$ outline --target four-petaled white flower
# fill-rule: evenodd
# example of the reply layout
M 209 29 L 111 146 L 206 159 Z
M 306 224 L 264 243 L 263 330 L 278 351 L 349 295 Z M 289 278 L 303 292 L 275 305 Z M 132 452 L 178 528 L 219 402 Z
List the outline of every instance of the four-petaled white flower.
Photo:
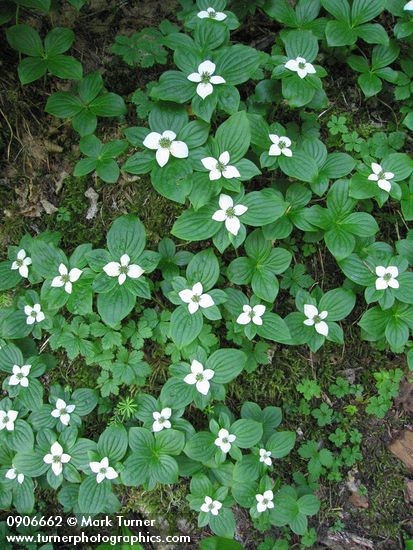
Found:
M 167 429 L 171 428 L 171 423 L 169 419 L 171 416 L 172 412 L 171 408 L 164 408 L 160 412 L 154 411 L 153 414 L 154 421 L 151 429 L 155 432 L 159 432 L 163 430 L 163 429 Z
M 43 460 L 46 464 L 50 464 L 53 472 L 55 476 L 59 476 L 63 470 L 63 464 L 67 463 L 71 460 L 71 456 L 63 452 L 62 446 L 57 442 L 56 442 L 51 446 L 50 453 L 44 456 Z
M 13 431 L 14 429 L 14 423 L 18 415 L 18 411 L 12 410 L 7 411 L 1 410 L 0 411 L 0 431 L 6 428 L 7 431 Z
M 299 56 L 295 59 L 288 60 L 285 64 L 285 67 L 290 70 L 297 73 L 301 79 L 305 78 L 309 74 L 315 74 L 316 70 L 311 63 L 307 62 L 305 58 Z
M 28 266 L 32 264 L 32 259 L 26 255 L 26 250 L 22 249 L 18 251 L 16 259 L 12 264 L 11 269 L 14 270 L 18 270 L 21 277 L 26 278 L 28 277 Z
M 17 481 L 20 485 L 21 484 L 24 482 L 24 477 L 25 477 L 23 473 L 17 473 L 17 471 L 12 464 L 12 468 L 8 469 L 5 475 L 6 478 L 12 480 L 16 479 L 17 477 Z
M 257 509 L 259 513 L 263 513 L 264 512 L 268 509 L 270 509 L 274 508 L 273 498 L 274 498 L 273 492 L 271 490 L 266 490 L 262 495 L 257 493 L 256 497 L 257 503 Z
M 63 425 L 67 426 L 70 421 L 70 415 L 75 409 L 75 405 L 71 404 L 72 405 L 67 405 L 65 401 L 59 398 L 58 398 L 55 405 L 56 408 L 50 414 L 55 418 L 59 418 Z
M 222 21 L 226 19 L 227 15 L 224 13 L 215 11 L 215 9 L 211 7 L 209 7 L 205 10 L 201 10 L 203 11 L 198 12 L 197 16 L 202 19 L 208 18 L 213 19 L 218 21 Z
M 236 440 L 236 436 L 234 434 L 230 434 L 228 430 L 223 428 L 219 430 L 218 435 L 214 442 L 216 446 L 217 446 L 223 451 L 221 452 L 227 453 L 229 452 L 231 448 L 231 444 Z
M 413 0 L 408 1 L 407 4 L 406 3 L 403 9 L 407 11 L 413 11 Z
M 30 325 L 34 324 L 35 322 L 39 323 L 43 321 L 45 319 L 45 315 L 44 314 L 41 310 L 41 305 L 39 304 L 35 304 L 32 306 L 26 305 L 24 308 L 24 312 L 27 316 L 26 323 Z
M 161 134 L 156 132 L 152 132 L 147 135 L 143 141 L 143 145 L 148 148 L 156 151 L 156 159 L 160 167 L 162 167 L 166 165 L 169 159 L 170 155 L 180 159 L 189 157 L 188 146 L 183 141 L 175 140 L 176 135 L 173 131 L 167 130 Z
M 99 484 L 105 479 L 111 480 L 117 478 L 118 474 L 114 468 L 109 466 L 109 461 L 107 457 L 105 457 L 99 462 L 89 462 L 89 466 L 92 472 L 97 474 L 96 479 L 97 483 Z
M 292 152 L 290 148 L 292 142 L 289 137 L 283 136 L 279 136 L 275 134 L 269 134 L 269 137 L 272 142 L 272 144 L 269 150 L 269 156 L 277 156 L 284 155 L 288 157 L 292 157 Z
M 214 500 L 210 497 L 209 496 L 205 496 L 205 498 L 204 502 L 201 506 L 201 511 L 205 513 L 210 513 L 215 516 L 217 516 L 219 512 L 219 511 L 222 507 L 222 503 L 216 500 Z
M 128 254 L 123 254 L 120 259 L 120 262 L 116 262 L 114 261 L 110 262 L 103 267 L 103 269 L 108 276 L 113 277 L 118 277 L 118 281 L 119 285 L 123 285 L 127 277 L 134 279 L 138 278 L 145 272 L 139 265 L 135 264 L 130 264 L 130 258 Z
M 219 180 L 222 176 L 226 179 L 231 179 L 240 177 L 240 173 L 236 167 L 228 164 L 230 160 L 230 156 L 227 150 L 220 155 L 218 159 L 212 157 L 208 157 L 201 159 L 202 164 L 206 169 L 210 171 L 209 175 L 209 179 L 212 181 Z
M 237 319 L 237 323 L 242 325 L 246 325 L 252 322 L 256 325 L 262 325 L 263 323 L 262 317 L 266 310 L 266 306 L 262 305 L 256 305 L 252 307 L 247 304 L 243 306 L 243 313 L 240 314 Z
M 190 385 L 195 385 L 198 392 L 203 395 L 207 395 L 209 391 L 210 387 L 210 381 L 214 376 L 215 372 L 211 369 L 204 369 L 204 366 L 198 361 L 194 359 L 191 364 L 191 373 L 185 376 L 184 382 Z
M 399 289 L 399 283 L 397 279 L 399 272 L 398 268 L 395 266 L 390 266 L 386 267 L 382 266 L 377 266 L 375 271 L 378 278 L 376 280 L 375 284 L 376 290 L 384 290 L 389 287 L 395 289 Z
M 385 172 L 380 164 L 376 163 L 372 163 L 371 166 L 373 173 L 368 176 L 369 181 L 376 181 L 379 188 L 389 193 L 391 189 L 391 180 L 394 178 L 395 174 L 391 172 Z
M 199 282 L 193 285 L 192 289 L 184 289 L 178 293 L 180 298 L 184 303 L 188 304 L 188 310 L 190 314 L 194 314 L 200 308 L 208 308 L 214 305 L 214 302 L 211 296 L 203 293 L 203 285 Z
M 249 208 L 240 204 L 234 205 L 233 199 L 229 196 L 225 194 L 221 194 L 219 198 L 219 203 L 220 209 L 215 212 L 212 217 L 213 220 L 219 222 L 225 222 L 225 226 L 228 232 L 229 232 L 235 236 L 237 235 L 240 229 L 241 224 L 238 217 L 245 213 Z
M 271 454 L 272 454 L 271 451 L 268 451 L 262 448 L 259 451 L 260 456 L 259 461 L 267 465 L 267 466 L 271 466 L 272 465 Z
M 329 329 L 327 324 L 324 320 L 328 315 L 328 311 L 323 311 L 319 313 L 318 308 L 311 304 L 304 304 L 304 313 L 307 318 L 304 322 L 305 325 L 310 326 L 315 326 L 316 332 L 323 336 L 327 336 Z
M 65 286 L 64 287 L 66 293 L 71 294 L 72 292 L 72 284 L 78 280 L 83 271 L 77 268 L 73 268 L 69 271 L 67 267 L 63 263 L 59 265 L 58 271 L 60 275 L 53 278 L 51 286 L 56 288 Z
M 213 93 L 213 85 L 222 84 L 226 82 L 224 78 L 220 76 L 214 74 L 216 66 L 213 62 L 207 60 L 198 65 L 198 72 L 192 73 L 186 78 L 192 82 L 198 83 L 196 90 L 197 94 L 203 99 Z
M 13 386 L 20 385 L 23 387 L 28 387 L 29 383 L 28 376 L 32 365 L 22 365 L 24 366 L 13 365 L 12 374 L 9 380 L 9 385 Z

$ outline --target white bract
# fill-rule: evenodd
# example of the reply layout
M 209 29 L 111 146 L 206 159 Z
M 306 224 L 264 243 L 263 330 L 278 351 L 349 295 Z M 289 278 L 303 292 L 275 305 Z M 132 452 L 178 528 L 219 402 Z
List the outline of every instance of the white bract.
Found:
M 41 305 L 39 304 L 35 304 L 32 306 L 26 305 L 24 308 L 24 312 L 27 316 L 26 323 L 30 325 L 34 324 L 35 322 L 39 323 L 43 321 L 45 319 L 45 315 L 44 314 L 41 310 Z
M 164 408 L 159 412 L 155 411 L 153 414 L 154 421 L 151 429 L 155 432 L 159 432 L 163 430 L 163 429 L 167 429 L 171 428 L 171 423 L 169 419 L 172 413 L 171 408 Z
M 12 410 L 7 411 L 1 410 L 0 411 L 0 431 L 6 428 L 7 431 L 13 431 L 14 429 L 14 423 L 18 415 L 18 411 Z
M 406 11 L 413 11 L 413 0 L 411 0 L 405 4 L 404 8 L 402 8 Z
M 263 323 L 262 317 L 266 310 L 266 306 L 262 305 L 256 305 L 252 307 L 247 304 L 243 306 L 243 313 L 240 314 L 237 319 L 237 323 L 242 325 L 246 325 L 252 322 L 256 325 L 262 325 Z
M 238 217 L 245 213 L 249 208 L 240 204 L 234 205 L 233 199 L 229 196 L 225 194 L 221 194 L 219 198 L 219 203 L 220 209 L 215 212 L 212 217 L 213 220 L 219 222 L 225 222 L 225 226 L 228 232 L 236 236 L 240 229 L 241 224 Z
M 266 490 L 262 495 L 257 493 L 256 497 L 257 503 L 257 509 L 259 513 L 263 513 L 264 512 L 268 509 L 270 509 L 274 508 L 273 498 L 274 498 L 273 492 L 271 490 Z
M 272 454 L 271 451 L 268 451 L 262 448 L 259 451 L 260 456 L 259 461 L 267 465 L 267 466 L 271 466 L 272 465 L 271 454 Z
M 109 467 L 109 460 L 106 456 L 99 462 L 89 462 L 89 466 L 92 472 L 97 474 L 96 479 L 97 483 L 99 484 L 105 479 L 111 480 L 117 478 L 118 474 L 113 467 Z
M 202 164 L 206 169 L 210 171 L 209 175 L 209 179 L 212 181 L 219 180 L 222 176 L 226 179 L 231 179 L 240 177 L 240 173 L 236 167 L 228 164 L 230 160 L 230 156 L 227 150 L 220 155 L 218 159 L 212 157 L 208 157 L 201 159 Z
M 205 498 L 204 502 L 201 506 L 201 511 L 205 513 L 210 513 L 215 516 L 217 516 L 219 512 L 219 511 L 222 507 L 222 503 L 216 500 L 214 500 L 210 497 L 209 496 L 205 496 Z
M 63 425 L 67 426 L 70 421 L 70 415 L 75 409 L 75 405 L 67 405 L 65 401 L 59 398 L 56 402 L 55 406 L 56 408 L 50 414 L 55 418 L 59 418 Z
M 64 287 L 66 293 L 71 294 L 72 290 L 73 283 L 77 281 L 80 277 L 83 271 L 77 268 L 73 268 L 69 271 L 67 267 L 63 263 L 59 265 L 58 271 L 60 275 L 54 277 L 52 281 L 51 286 L 57 288 Z
M 288 60 L 285 64 L 285 67 L 290 70 L 297 73 L 301 79 L 305 78 L 309 74 L 315 74 L 316 70 L 311 63 L 307 62 L 305 58 L 299 56 L 295 59 Z
M 272 142 L 269 151 L 269 156 L 277 156 L 284 155 L 288 157 L 292 157 L 292 152 L 290 148 L 292 142 L 288 137 L 284 136 L 279 136 L 275 134 L 269 134 L 269 137 Z
M 9 385 L 13 386 L 20 385 L 23 387 L 28 387 L 29 383 L 28 376 L 32 365 L 22 365 L 24 366 L 13 365 L 12 374 L 9 380 Z
M 222 21 L 226 19 L 227 15 L 224 13 L 215 11 L 213 7 L 209 7 L 205 10 L 201 10 L 203 11 L 198 12 L 197 16 L 202 19 L 208 18 L 213 19 L 218 21 Z
M 390 266 L 386 267 L 382 266 L 377 266 L 375 271 L 376 271 L 377 278 L 375 284 L 376 290 L 384 290 L 389 287 L 395 289 L 399 288 L 399 283 L 397 280 L 399 273 L 398 267 L 394 266 Z
M 8 469 L 5 475 L 6 478 L 10 480 L 13 480 L 17 478 L 17 482 L 21 485 L 24 481 L 24 474 L 22 473 L 17 473 L 17 471 L 12 464 L 12 468 Z
M 43 461 L 47 464 L 51 465 L 52 470 L 55 476 L 59 476 L 63 470 L 63 464 L 67 463 L 71 460 L 71 456 L 63 452 L 62 446 L 57 442 L 56 442 L 51 446 L 50 453 L 44 456 Z
M 384 172 L 384 171 L 381 165 L 376 163 L 372 163 L 371 166 L 373 173 L 368 176 L 369 181 L 376 181 L 379 188 L 389 193 L 391 189 L 391 180 L 394 178 L 395 174 L 391 172 Z
M 213 377 L 215 373 L 212 369 L 204 369 L 204 366 L 198 361 L 194 359 L 191 364 L 191 373 L 185 376 L 184 382 L 190 385 L 195 385 L 198 392 L 203 395 L 207 395 L 209 391 L 210 387 L 210 381 Z
M 12 270 L 18 270 L 21 277 L 26 278 L 28 277 L 28 266 L 32 264 L 32 258 L 28 257 L 25 250 L 23 249 L 18 251 L 15 262 L 14 260 L 11 267 Z
M 216 65 L 212 62 L 210 60 L 206 60 L 198 66 L 198 72 L 192 73 L 186 78 L 192 82 L 198 83 L 196 90 L 197 94 L 203 99 L 213 93 L 213 85 L 222 84 L 226 82 L 224 78 L 220 76 L 214 74 L 216 69 Z
M 305 325 L 310 326 L 314 326 L 317 333 L 324 336 L 328 336 L 328 325 L 324 320 L 328 315 L 328 311 L 323 311 L 319 313 L 318 308 L 311 304 L 304 304 L 304 313 L 307 318 L 304 322 Z
M 223 451 L 221 452 L 227 453 L 229 452 L 231 448 L 231 444 L 236 440 L 236 436 L 234 434 L 230 434 L 228 430 L 223 428 L 219 430 L 218 435 L 214 442 L 216 446 L 217 446 Z
M 176 134 L 170 130 L 166 130 L 161 134 L 156 132 L 152 132 L 147 135 L 143 141 L 143 145 L 148 148 L 156 151 L 156 159 L 160 167 L 162 167 L 166 165 L 169 159 L 170 155 L 180 159 L 189 157 L 188 146 L 183 141 L 175 140 Z
M 119 285 L 123 285 L 127 277 L 134 279 L 138 278 L 145 272 L 139 265 L 135 264 L 130 264 L 130 258 L 128 254 L 123 254 L 120 259 L 120 262 L 116 262 L 114 261 L 110 262 L 103 267 L 103 269 L 108 276 L 113 277 L 118 277 L 118 281 Z
M 198 311 L 199 307 L 204 308 L 208 308 L 214 305 L 214 302 L 211 296 L 203 293 L 203 285 L 199 282 L 193 285 L 192 289 L 184 289 L 178 293 L 180 298 L 184 303 L 188 304 L 188 310 L 191 315 Z

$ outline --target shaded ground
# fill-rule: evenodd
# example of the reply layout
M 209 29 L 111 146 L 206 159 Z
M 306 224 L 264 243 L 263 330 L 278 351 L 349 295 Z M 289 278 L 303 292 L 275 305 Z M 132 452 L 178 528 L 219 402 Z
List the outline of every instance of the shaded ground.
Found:
M 77 179 L 70 176 L 75 162 L 79 158 L 78 138 L 69 125 L 44 113 L 43 108 L 50 93 L 58 89 L 65 89 L 66 84 L 52 78 L 21 88 L 15 70 L 18 55 L 8 47 L 3 32 L 0 36 L 0 49 L 3 53 L 0 80 L 0 146 L 5 152 L 0 161 L 0 255 L 4 254 L 7 245 L 17 242 L 26 231 L 35 234 L 46 229 L 62 231 L 62 247 L 69 251 L 82 242 L 101 244 L 112 220 L 124 212 L 136 212 L 145 224 L 151 247 L 167 234 L 181 208 L 155 193 L 146 177 L 123 178 L 114 186 L 97 181 L 92 177 Z M 405 469 L 386 449 L 391 438 L 412 420 L 399 409 L 393 409 L 382 422 L 365 416 L 362 403 L 357 403 L 359 410 L 353 423 L 363 434 L 363 459 L 357 466 L 356 478 L 367 488 L 369 505 L 368 509 L 357 509 L 348 502 L 349 494 L 344 482 L 322 483 L 319 492 L 324 505 L 314 525 L 321 541 L 338 518 L 343 521 L 346 530 L 373 541 L 375 549 L 386 550 L 401 548 L 401 530 L 412 534 L 411 509 L 405 502 L 403 493 Z M 375 394 L 372 373 L 381 368 L 400 366 L 400 360 L 392 355 L 373 351 L 368 343 L 360 343 L 356 323 L 361 311 L 357 311 L 346 325 L 347 342 L 345 349 L 330 345 L 315 356 L 302 348 L 286 349 L 275 347 L 272 364 L 260 367 L 254 373 L 241 375 L 230 387 L 228 405 L 236 412 L 244 401 L 253 400 L 264 406 L 269 404 L 283 406 L 288 410 L 301 398 L 295 387 L 304 378 L 316 378 L 324 391 L 340 372 L 355 369 L 356 382 L 365 385 L 364 397 Z M 84 64 L 85 73 L 102 68 L 107 88 L 126 97 L 155 77 L 164 69 L 158 66 L 151 70 L 131 69 L 109 53 L 116 33 L 127 33 L 158 23 L 165 18 L 173 19 L 178 2 L 142 2 L 110 0 L 92 0 L 77 18 L 71 8 L 53 16 L 53 25 L 73 27 L 76 35 L 74 53 Z M 179 531 L 199 537 L 199 532 L 194 526 L 194 517 L 185 503 L 186 482 L 178 486 L 164 487 L 148 494 L 139 489 L 123 490 L 122 499 L 125 513 L 147 513 L 152 517 L 162 514 L 161 530 Z M 328 96 L 333 100 L 329 112 L 344 113 L 360 134 L 389 124 L 392 130 L 398 128 L 390 105 L 374 98 L 367 105 L 345 74 L 336 74 L 332 66 L 327 82 Z M 244 29 L 234 34 L 236 40 L 268 48 L 272 43 L 262 37 L 277 33 L 277 27 L 259 16 L 250 19 Z M 304 259 L 315 281 L 336 286 L 338 269 L 327 253 L 321 250 L 322 270 L 319 257 Z M 69 364 L 63 357 L 60 366 L 53 376 L 59 381 L 94 386 L 94 375 L 79 363 Z M 286 414 L 285 425 L 294 430 L 300 429 L 305 439 L 322 438 L 322 431 L 311 417 L 304 417 L 291 410 Z M 247 549 L 255 550 L 263 536 L 252 531 L 246 512 L 241 510 L 238 517 L 239 531 L 237 536 Z M 167 361 L 157 360 L 148 390 L 155 393 L 165 380 Z M 85 219 L 89 204 L 84 195 L 90 186 L 98 193 L 97 215 L 91 220 Z M 293 454 L 291 464 L 282 464 L 284 478 L 288 481 L 292 472 L 306 467 L 297 454 Z M 99 127 L 99 137 L 116 138 L 122 130 L 109 120 Z M 29 22 L 41 31 L 48 31 L 50 24 L 46 18 L 33 17 Z M 55 507 L 50 492 L 42 494 L 46 511 Z M 136 124 L 135 110 L 131 106 L 124 126 Z M 283 294 L 280 309 L 291 310 L 291 299 Z M 93 419 L 87 429 L 102 425 L 107 419 Z M 296 116 L 281 110 L 281 116 L 290 120 Z

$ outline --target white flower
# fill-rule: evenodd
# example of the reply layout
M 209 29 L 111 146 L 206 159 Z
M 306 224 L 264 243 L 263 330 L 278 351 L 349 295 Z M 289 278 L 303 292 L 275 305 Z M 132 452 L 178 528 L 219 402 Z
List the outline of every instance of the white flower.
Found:
M 206 169 L 210 171 L 209 175 L 209 179 L 212 181 L 219 180 L 222 176 L 226 179 L 236 178 L 240 177 L 240 173 L 236 167 L 228 164 L 230 160 L 230 156 L 227 150 L 220 155 L 218 159 L 212 157 L 208 157 L 201 159 L 202 164 Z
M 50 464 L 53 472 L 55 476 L 59 476 L 63 470 L 63 464 L 67 463 L 71 460 L 71 456 L 63 452 L 62 446 L 57 442 L 56 442 L 51 446 L 50 453 L 44 456 L 43 460 L 46 464 Z
M 213 62 L 207 60 L 198 65 L 198 72 L 191 73 L 187 78 L 190 81 L 198 84 L 196 91 L 199 96 L 204 99 L 209 95 L 213 93 L 213 85 L 222 84 L 226 83 L 225 79 L 220 76 L 214 74 L 216 66 Z
M 57 399 L 55 406 L 57 407 L 50 414 L 55 418 L 59 418 L 63 425 L 67 426 L 70 421 L 70 415 L 75 409 L 75 405 L 67 405 L 63 399 Z
M 29 383 L 28 376 L 32 365 L 25 365 L 21 366 L 14 365 L 12 369 L 12 374 L 9 380 L 9 385 L 13 386 L 17 385 L 21 385 L 23 387 L 28 387 Z
M 218 21 L 222 21 L 226 19 L 227 15 L 225 13 L 216 11 L 211 7 L 206 8 L 208 9 L 198 12 L 197 16 L 202 19 L 207 18 L 213 19 Z
M 285 63 L 285 67 L 290 70 L 296 72 L 301 79 L 305 78 L 309 74 L 315 74 L 316 70 L 312 64 L 307 62 L 305 58 L 301 57 L 296 57 L 298 58 L 289 60 Z
M 279 156 L 283 154 L 288 157 L 292 157 L 292 152 L 290 148 L 292 142 L 288 137 L 284 136 L 280 136 L 273 134 L 269 134 L 269 137 L 273 144 L 271 146 L 269 150 L 269 156 Z
M 118 477 L 118 473 L 116 472 L 114 468 L 109 466 L 109 461 L 107 457 L 105 457 L 99 462 L 89 462 L 89 466 L 92 472 L 97 474 L 96 478 L 97 484 L 101 483 L 105 479 L 111 480 Z
M 67 267 L 63 263 L 59 265 L 58 272 L 59 270 L 60 275 L 53 278 L 51 285 L 53 287 L 64 287 L 66 293 L 71 294 L 72 292 L 72 283 L 76 282 L 82 274 L 82 270 L 77 268 L 73 268 L 69 272 Z
M 407 4 L 406 3 L 403 9 L 407 11 L 413 11 L 413 0 L 408 1 Z
M 102 268 L 108 276 L 113 277 L 118 277 L 118 282 L 120 286 L 125 283 L 127 277 L 134 279 L 138 278 L 145 272 L 139 265 L 135 264 L 130 264 L 130 258 L 128 254 L 121 255 L 120 262 L 111 261 Z
M 14 423 L 18 415 L 18 411 L 12 410 L 7 411 L 7 412 L 3 410 L 0 410 L 0 431 L 6 428 L 7 431 L 13 431 L 14 429 Z
M 188 310 L 190 314 L 194 314 L 200 308 L 208 308 L 214 305 L 214 302 L 212 298 L 209 294 L 203 294 L 203 285 L 199 282 L 193 285 L 192 289 L 185 289 L 179 292 L 179 296 L 184 303 L 188 304 Z
M 264 305 L 257 305 L 252 307 L 249 305 L 243 305 L 243 313 L 240 314 L 237 319 L 237 323 L 243 325 L 248 325 L 251 321 L 256 325 L 262 325 L 263 323 L 262 316 L 265 312 L 266 308 Z
M 20 485 L 21 484 L 24 482 L 24 475 L 25 474 L 21 473 L 18 474 L 16 469 L 13 467 L 9 469 L 8 469 L 5 475 L 6 478 L 12 480 L 16 479 L 17 477 L 17 481 Z
M 271 509 L 274 508 L 273 497 L 274 499 L 273 493 L 271 490 L 266 490 L 262 495 L 257 493 L 256 497 L 257 503 L 257 509 L 259 513 L 265 512 L 267 509 Z
M 382 189 L 387 192 L 390 192 L 391 188 L 391 180 L 394 178 L 395 174 L 391 172 L 384 172 L 382 166 L 376 163 L 372 163 L 371 166 L 373 173 L 368 176 L 369 181 L 376 181 L 380 189 Z
M 259 451 L 260 456 L 259 461 L 267 465 L 267 466 L 271 466 L 272 465 L 271 454 L 272 454 L 271 451 L 268 451 L 262 448 Z
M 201 511 L 206 513 L 210 513 L 215 516 L 217 516 L 219 512 L 219 511 L 222 507 L 222 503 L 216 500 L 214 500 L 210 497 L 209 496 L 205 496 L 205 498 L 204 502 L 201 506 Z
M 169 419 L 172 413 L 171 408 L 164 408 L 160 412 L 154 411 L 153 414 L 154 421 L 151 429 L 155 432 L 159 432 L 163 430 L 163 429 L 167 429 L 171 428 L 171 423 Z
M 44 314 L 41 310 L 41 305 L 39 304 L 34 304 L 33 307 L 28 305 L 27 304 L 24 308 L 24 312 L 27 316 L 26 323 L 30 325 L 35 323 L 36 322 L 40 323 L 41 322 L 45 319 L 45 315 Z
M 388 287 L 396 289 L 399 288 L 399 283 L 397 280 L 399 273 L 399 269 L 395 266 L 388 266 L 387 268 L 383 266 L 376 266 L 376 273 L 377 277 L 375 284 L 377 290 L 384 290 L 388 288 Z
M 207 395 L 209 391 L 210 387 L 210 381 L 213 377 L 215 373 L 212 369 L 204 369 L 203 365 L 198 361 L 194 359 L 191 364 L 191 373 L 185 376 L 184 382 L 190 385 L 196 385 L 197 391 L 203 395 Z
M 328 311 L 323 311 L 319 313 L 317 308 L 313 305 L 309 304 L 304 304 L 304 313 L 307 318 L 304 322 L 305 325 L 310 326 L 314 326 L 317 333 L 324 336 L 328 336 L 328 325 L 324 320 L 328 315 Z
M 236 440 L 236 436 L 234 434 L 230 434 L 228 430 L 223 428 L 219 430 L 218 435 L 214 442 L 216 446 L 218 446 L 224 453 L 228 453 L 231 448 L 231 443 L 232 443 Z
M 171 155 L 177 158 L 188 158 L 188 146 L 182 141 L 175 140 L 176 135 L 173 131 L 167 130 L 161 134 L 154 132 L 149 133 L 143 141 L 143 145 L 148 148 L 156 151 L 156 159 L 160 167 L 162 167 L 167 164 L 170 156 Z
M 22 249 L 18 251 L 16 259 L 12 264 L 11 269 L 14 270 L 18 270 L 21 277 L 26 278 L 28 277 L 28 266 L 32 264 L 32 259 L 26 255 L 26 250 Z
M 238 217 L 245 213 L 249 208 L 245 206 L 240 204 L 234 206 L 233 199 L 229 196 L 225 194 L 221 194 L 219 198 L 219 203 L 220 209 L 213 214 L 212 219 L 219 222 L 225 222 L 225 226 L 228 231 L 235 236 L 237 235 L 240 229 L 241 224 Z

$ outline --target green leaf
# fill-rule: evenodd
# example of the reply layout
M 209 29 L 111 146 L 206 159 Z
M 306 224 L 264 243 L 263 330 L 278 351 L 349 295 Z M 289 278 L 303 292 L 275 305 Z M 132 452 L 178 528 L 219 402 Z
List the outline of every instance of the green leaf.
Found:
M 187 346 L 200 334 L 203 324 L 203 319 L 202 314 L 199 310 L 194 314 L 190 314 L 186 306 L 181 305 L 173 311 L 171 318 L 171 337 L 175 344 L 180 348 Z
M 276 459 L 284 457 L 288 455 L 293 448 L 296 440 L 296 436 L 295 432 L 290 432 L 286 431 L 284 432 L 277 432 L 272 435 L 265 444 L 265 448 L 271 451 L 271 457 Z
M 145 247 L 146 239 L 145 228 L 137 216 L 130 214 L 117 218 L 113 223 L 107 235 L 107 242 L 108 248 L 113 257 L 118 261 L 123 254 L 128 254 L 131 259 L 131 263 L 138 259 L 142 253 Z
M 132 310 L 136 302 L 136 297 L 123 286 L 116 284 L 115 288 L 109 292 L 99 294 L 97 300 L 97 306 L 98 312 L 104 322 L 110 326 L 114 326 L 127 316 Z
M 215 373 L 213 379 L 214 382 L 221 384 L 227 383 L 236 378 L 243 369 L 246 363 L 247 357 L 242 351 L 234 349 L 222 349 L 214 352 L 208 359 L 204 368 L 212 369 Z
M 219 275 L 219 267 L 218 260 L 211 248 L 198 253 L 192 258 L 187 267 L 186 273 L 189 284 L 192 285 L 198 282 L 202 283 L 204 291 L 210 290 L 217 282 Z
M 117 462 L 121 460 L 125 454 L 128 447 L 128 438 L 126 430 L 123 426 L 118 424 L 118 425 L 109 426 L 103 431 L 99 438 L 98 445 L 98 450 L 102 457 L 108 457 L 110 462 Z
M 15 25 L 6 29 L 6 37 L 11 47 L 24 54 L 35 57 L 41 57 L 43 54 L 43 45 L 40 37 L 37 31 L 27 24 L 18 24 L 20 25 Z
M 216 133 L 216 140 L 218 144 L 220 152 L 228 151 L 230 154 L 230 159 L 231 163 L 238 161 L 244 156 L 250 145 L 250 127 L 247 116 L 246 111 L 241 111 L 229 117 L 223 124 L 221 124 Z
M 98 484 L 96 481 L 96 475 L 86 477 L 80 486 L 78 500 L 79 512 L 87 514 L 95 514 L 104 511 L 107 505 L 108 498 L 111 493 L 111 485 L 109 481 L 105 480 Z

